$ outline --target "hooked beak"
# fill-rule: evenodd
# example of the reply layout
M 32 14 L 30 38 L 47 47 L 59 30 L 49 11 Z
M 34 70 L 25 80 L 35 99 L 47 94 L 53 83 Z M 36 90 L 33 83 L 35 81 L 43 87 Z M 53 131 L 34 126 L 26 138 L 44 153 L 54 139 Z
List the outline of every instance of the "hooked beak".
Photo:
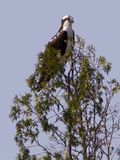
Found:
M 69 20 L 71 21 L 69 22 L 74 23 L 74 20 L 72 19 Z

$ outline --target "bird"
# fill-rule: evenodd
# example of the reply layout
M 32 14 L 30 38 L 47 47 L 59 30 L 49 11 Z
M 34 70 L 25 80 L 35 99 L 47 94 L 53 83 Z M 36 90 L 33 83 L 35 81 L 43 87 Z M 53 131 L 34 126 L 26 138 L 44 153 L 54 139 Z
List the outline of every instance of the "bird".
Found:
M 73 17 L 69 15 L 65 15 L 62 19 L 61 21 L 61 25 L 60 28 L 55 36 L 52 37 L 48 43 L 47 47 L 52 47 L 56 49 L 60 50 L 61 54 L 62 57 L 67 51 L 71 49 L 74 43 L 74 30 L 72 28 L 72 23 L 74 23 L 74 21 Z
M 58 31 L 50 40 L 46 46 L 46 48 L 44 54 L 49 48 L 53 49 L 52 48 L 57 50 L 61 53 L 60 54 L 61 59 L 68 51 L 72 50 L 74 43 L 75 36 L 74 35 L 74 31 L 72 27 L 72 25 L 74 22 L 74 21 L 73 17 L 69 15 L 66 15 L 62 17 L 61 21 L 61 25 Z M 43 70 L 40 77 L 39 84 L 39 85 L 43 82 L 49 82 L 51 78 L 51 74 L 47 73 Z M 45 62 L 43 61 L 43 68 L 45 68 L 44 66 L 46 66 Z M 48 68 L 50 67 L 48 66 L 47 66 Z

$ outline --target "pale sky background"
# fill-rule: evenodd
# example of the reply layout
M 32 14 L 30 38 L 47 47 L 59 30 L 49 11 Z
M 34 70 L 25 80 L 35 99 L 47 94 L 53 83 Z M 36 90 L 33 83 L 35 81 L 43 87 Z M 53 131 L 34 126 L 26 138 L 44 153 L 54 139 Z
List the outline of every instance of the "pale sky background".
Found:
M 45 45 L 49 40 L 57 31 L 60 25 L 61 19 L 64 15 L 69 14 L 73 16 L 75 22 L 73 26 L 75 33 L 82 37 L 86 40 L 87 44 L 92 44 L 96 47 L 97 55 L 102 55 L 106 57 L 108 61 L 112 62 L 113 66 L 112 76 L 120 80 L 120 0 L 0 0 L 0 75 L 0 100 L 1 104 L 0 109 L 0 160 L 15 160 L 16 155 L 17 151 L 16 145 L 14 141 L 15 129 L 15 124 L 12 123 L 8 116 L 10 112 L 10 107 L 12 104 L 13 97 L 17 94 L 24 94 L 28 89 L 25 80 L 29 75 L 33 73 L 38 53 L 44 50 Z M 117 101 L 120 102 L 119 97 L 118 95 Z

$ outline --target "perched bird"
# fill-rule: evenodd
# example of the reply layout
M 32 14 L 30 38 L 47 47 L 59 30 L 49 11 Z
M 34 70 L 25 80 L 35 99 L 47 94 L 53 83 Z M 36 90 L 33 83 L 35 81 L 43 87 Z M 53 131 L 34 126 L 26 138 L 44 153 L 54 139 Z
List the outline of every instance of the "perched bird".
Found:
M 70 49 L 72 48 L 74 41 L 74 32 L 72 28 L 72 23 L 74 23 L 74 21 L 73 17 L 69 16 L 71 15 L 67 15 L 63 17 L 61 21 L 61 25 L 60 28 L 55 36 L 51 38 L 51 39 L 48 43 L 47 47 L 54 47 L 56 49 L 60 50 L 61 54 L 62 55 L 66 54 L 64 53 L 66 52 Z
M 61 21 L 61 25 L 60 28 L 56 34 L 56 35 L 51 38 L 46 47 L 45 51 L 45 53 L 48 48 L 53 48 L 60 51 L 60 56 L 62 57 L 65 53 L 69 51 L 73 48 L 74 40 L 74 32 L 72 28 L 72 23 L 74 23 L 74 20 L 72 16 L 68 15 L 67 15 L 63 17 Z M 41 84 L 43 82 L 49 82 L 51 78 L 51 77 L 50 73 L 46 73 L 46 71 L 43 71 L 41 74 L 40 81 L 39 79 L 39 84 Z M 43 67 L 46 66 L 46 62 L 43 61 Z M 49 67 L 48 65 L 47 67 Z

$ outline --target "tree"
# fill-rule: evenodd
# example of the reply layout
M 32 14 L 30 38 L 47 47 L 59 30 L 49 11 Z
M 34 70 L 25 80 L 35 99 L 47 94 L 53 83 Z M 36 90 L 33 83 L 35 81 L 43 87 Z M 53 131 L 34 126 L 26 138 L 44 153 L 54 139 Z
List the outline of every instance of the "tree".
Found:
M 119 144 L 116 145 L 115 138 L 119 140 L 120 132 L 120 123 L 119 112 L 120 110 L 118 105 L 113 105 L 112 102 L 113 97 L 120 91 L 120 83 L 115 79 L 110 80 L 109 73 L 111 70 L 111 63 L 107 62 L 105 58 L 101 56 L 97 58 L 96 56 L 96 52 L 93 46 L 89 46 L 85 47 L 84 39 L 77 37 L 77 41 L 74 50 L 68 53 L 61 59 L 59 52 L 53 49 L 48 50 L 49 54 L 39 54 L 38 59 L 34 73 L 27 79 L 27 83 L 31 90 L 23 96 L 15 96 L 12 108 L 11 107 L 10 118 L 16 123 L 16 131 L 15 140 L 19 148 L 19 152 L 17 156 L 17 160 L 89 160 L 112 160 L 120 158 L 120 153 Z M 48 82 L 42 82 L 42 88 L 39 82 L 40 76 L 43 71 L 50 76 L 51 80 Z M 43 136 L 48 137 L 46 146 L 42 141 Z M 43 68 L 43 59 L 46 59 L 47 67 Z

